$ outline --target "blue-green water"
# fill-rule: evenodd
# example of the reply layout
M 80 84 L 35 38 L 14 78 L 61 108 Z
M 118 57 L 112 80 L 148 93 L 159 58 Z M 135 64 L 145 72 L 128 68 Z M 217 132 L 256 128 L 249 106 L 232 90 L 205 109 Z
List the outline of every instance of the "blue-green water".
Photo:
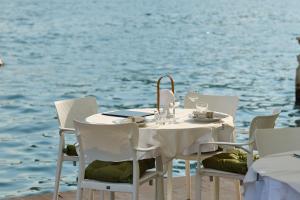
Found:
M 58 141 L 57 122 L 53 101 L 57 100 L 92 95 L 96 96 L 101 111 L 123 108 L 144 107 L 154 106 L 156 89 L 155 84 L 159 76 L 170 73 L 174 77 L 176 94 L 182 100 L 188 90 L 195 89 L 203 93 L 235 95 L 240 96 L 240 106 L 237 113 L 236 126 L 240 128 L 247 127 L 254 116 L 281 106 L 283 111 L 278 121 L 278 127 L 293 126 L 299 124 L 300 112 L 294 108 L 294 87 L 295 69 L 297 65 L 296 56 L 300 52 L 300 48 L 295 39 L 300 33 L 300 1 L 296 0 L 285 1 L 275 0 L 192 0 L 188 1 L 178 0 L 169 1 L 163 0 L 141 0 L 137 1 L 107 0 L 96 1 L 60 0 L 43 1 L 31 0 L 0 0 L 0 57 L 6 62 L 6 66 L 0 69 L 0 199 L 5 198 L 53 191 Z M 76 168 L 65 163 L 62 180 L 62 190 L 75 189 Z M 174 169 L 175 176 L 183 173 L 182 164 L 178 163 Z

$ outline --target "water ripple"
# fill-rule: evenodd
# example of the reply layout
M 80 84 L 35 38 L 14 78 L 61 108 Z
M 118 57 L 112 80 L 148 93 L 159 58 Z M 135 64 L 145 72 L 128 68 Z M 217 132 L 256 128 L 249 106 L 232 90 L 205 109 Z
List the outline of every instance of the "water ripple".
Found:
M 254 116 L 271 112 L 275 108 L 283 108 L 276 127 L 300 126 L 300 108 L 294 106 L 294 89 L 295 69 L 297 65 L 296 56 L 299 52 L 299 47 L 294 38 L 298 36 L 300 16 L 299 10 L 300 2 L 296 0 L 291 0 L 287 3 L 279 0 L 251 1 L 218 0 L 204 1 L 192 0 L 187 3 L 180 0 L 168 1 L 160 0 L 132 2 L 124 1 L 82 1 L 68 2 L 56 0 L 51 1 L 15 0 L 1 4 L 0 23 L 0 57 L 6 62 L 6 66 L 0 69 L 1 88 L 0 93 L 0 177 L 0 198 L 28 195 L 53 191 L 53 187 L 59 138 L 56 114 L 53 101 L 92 95 L 96 97 L 102 111 L 141 107 L 154 107 L 156 102 L 156 80 L 162 75 L 171 74 L 175 81 L 176 97 L 182 101 L 188 90 L 196 90 L 202 93 L 229 95 L 238 95 L 240 99 L 236 122 L 237 129 L 249 127 L 251 121 Z M 76 167 L 66 164 L 64 168 L 61 187 L 62 190 L 76 189 Z M 184 162 L 175 161 L 174 175 L 184 175 Z M 169 88 L 169 81 L 163 81 L 162 88 Z M 239 135 L 238 140 L 243 141 L 247 139 L 247 135 Z M 69 138 L 67 142 L 74 143 L 75 138 Z M 192 173 L 196 164 L 192 163 Z

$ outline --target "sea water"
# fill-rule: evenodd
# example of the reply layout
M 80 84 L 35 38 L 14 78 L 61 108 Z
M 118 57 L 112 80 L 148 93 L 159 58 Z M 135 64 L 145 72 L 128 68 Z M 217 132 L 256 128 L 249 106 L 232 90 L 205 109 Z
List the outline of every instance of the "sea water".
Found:
M 253 116 L 270 113 L 275 108 L 281 108 L 282 112 L 277 122 L 277 127 L 291 127 L 299 125 L 300 111 L 294 107 L 294 92 L 295 70 L 297 66 L 296 55 L 300 53 L 300 49 L 295 39 L 300 33 L 300 1 L 296 0 L 285 1 L 275 0 L 192 0 L 188 1 L 180 0 L 130 0 L 126 1 L 120 0 L 64 0 L 39 1 L 35 0 L 0 0 L 0 57 L 6 64 L 0 71 L 0 199 L 10 197 L 52 192 L 54 185 L 58 143 L 58 125 L 53 101 L 92 95 L 96 97 L 101 111 L 131 108 L 154 107 L 156 103 L 156 81 L 162 75 L 171 74 L 175 81 L 176 98 L 183 104 L 183 99 L 188 90 L 196 90 L 204 94 L 237 95 L 241 98 L 235 121 L 237 129 L 247 129 Z M 76 174 L 77 168 L 66 162 L 63 167 L 61 186 L 62 190 L 76 189 Z M 184 163 L 176 161 L 174 168 L 174 176 L 184 175 Z M 239 140 L 245 140 L 244 135 L 239 135 Z M 164 81 L 163 87 L 168 87 L 168 82 Z M 75 142 L 70 137 L 69 142 Z

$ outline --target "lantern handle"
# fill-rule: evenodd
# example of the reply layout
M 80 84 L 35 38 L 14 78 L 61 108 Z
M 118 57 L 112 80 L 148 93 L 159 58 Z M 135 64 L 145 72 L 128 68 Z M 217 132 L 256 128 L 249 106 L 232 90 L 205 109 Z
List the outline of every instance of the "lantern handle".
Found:
M 170 79 L 171 83 L 172 90 L 173 94 L 175 94 L 174 91 L 174 82 L 173 78 L 169 75 L 166 75 L 162 76 L 158 79 L 157 84 L 157 109 L 159 113 L 160 103 L 160 82 L 162 78 L 167 77 Z

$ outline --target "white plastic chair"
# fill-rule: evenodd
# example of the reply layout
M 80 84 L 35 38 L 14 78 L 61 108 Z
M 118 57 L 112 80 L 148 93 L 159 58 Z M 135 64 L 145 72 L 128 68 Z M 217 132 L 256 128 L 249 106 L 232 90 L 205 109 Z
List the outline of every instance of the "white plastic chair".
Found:
M 196 102 L 194 102 L 189 98 L 197 98 L 197 102 L 198 101 L 204 102 L 208 104 L 208 109 L 214 111 L 222 112 L 231 115 L 235 119 L 236 111 L 238 107 L 239 98 L 236 96 L 227 96 L 211 95 L 207 95 L 199 94 L 194 92 L 190 92 L 185 96 L 184 103 L 184 108 L 191 109 L 192 109 L 196 108 Z M 190 167 L 190 160 L 197 160 L 197 154 L 194 154 L 185 156 L 182 155 L 175 158 L 185 160 L 185 167 L 186 185 L 187 199 L 191 199 L 191 188 Z
M 300 150 L 300 128 L 280 128 L 278 129 L 259 129 L 255 131 L 255 136 L 256 140 L 255 140 L 258 152 L 261 157 L 272 154 L 280 153 L 297 150 Z
M 71 161 L 75 162 L 79 160 L 78 156 L 69 156 L 63 153 L 63 149 L 65 148 L 65 133 L 69 133 L 74 134 L 75 129 L 73 124 L 73 120 L 84 120 L 85 118 L 98 112 L 98 106 L 95 97 L 85 97 L 83 98 L 73 99 L 57 101 L 54 103 L 56 108 L 59 124 L 59 139 L 60 137 L 59 146 L 57 164 L 56 172 L 55 185 L 53 197 L 53 200 L 57 200 L 58 198 L 59 184 L 60 180 L 63 161 Z
M 87 188 L 95 190 L 106 191 L 110 191 L 110 198 L 114 200 L 114 192 L 118 191 L 121 192 L 127 192 L 132 193 L 132 199 L 137 200 L 139 195 L 139 185 L 156 178 L 156 192 L 155 199 L 163 199 L 163 168 L 162 161 L 160 156 L 156 156 L 156 170 L 148 172 L 140 178 L 139 171 L 139 164 L 138 160 L 140 155 L 147 153 L 153 155 L 157 154 L 157 147 L 141 148 L 138 147 L 139 131 L 136 123 L 118 124 L 113 125 L 93 124 L 88 124 L 75 121 L 76 134 L 79 143 L 80 161 L 80 168 L 78 178 L 77 200 L 81 200 L 82 198 L 83 188 Z M 94 160 L 109 161 L 118 162 L 116 161 L 133 160 L 133 179 L 132 183 L 115 183 L 93 180 L 84 178 L 84 175 L 86 166 Z
M 222 112 L 231 115 L 235 120 L 236 111 L 238 107 L 238 104 L 239 100 L 238 96 L 227 96 L 213 95 L 209 95 L 199 94 L 195 92 L 190 92 L 185 96 L 184 103 L 184 108 L 189 108 L 191 109 L 196 108 L 195 102 L 194 102 L 189 98 L 193 97 L 197 98 L 198 101 L 204 102 L 208 104 L 208 109 L 214 111 Z
M 259 129 L 263 129 L 274 128 L 276 120 L 280 112 L 276 110 L 273 114 L 265 116 L 257 116 L 252 120 L 249 131 L 249 141 L 246 143 L 238 143 L 216 142 L 212 142 L 204 143 L 199 145 L 199 150 L 201 149 L 201 145 L 208 144 L 213 144 L 238 148 L 243 150 L 247 152 L 247 165 L 248 167 L 252 164 L 253 160 L 253 151 L 255 138 L 254 135 L 255 130 Z M 202 176 L 213 176 L 215 180 L 214 195 L 214 199 L 217 200 L 219 199 L 219 178 L 221 177 L 230 178 L 241 181 L 244 179 L 244 175 L 240 174 L 217 170 L 203 167 L 202 162 L 201 151 L 198 151 L 197 173 L 196 174 L 196 191 L 195 196 L 196 194 L 195 200 L 201 200 L 201 180 Z M 237 197 L 241 200 L 240 192 L 238 187 L 238 191 Z

